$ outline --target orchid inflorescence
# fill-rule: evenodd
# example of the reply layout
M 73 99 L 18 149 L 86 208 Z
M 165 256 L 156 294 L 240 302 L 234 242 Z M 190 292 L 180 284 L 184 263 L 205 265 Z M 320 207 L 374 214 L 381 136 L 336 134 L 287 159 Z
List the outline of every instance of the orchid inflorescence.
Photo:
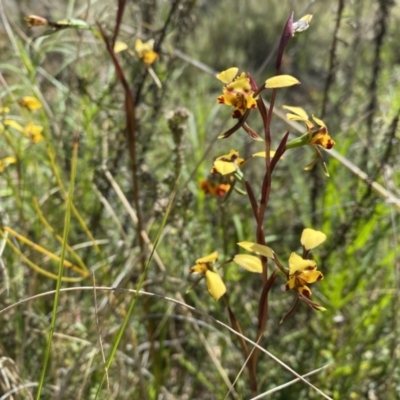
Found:
M 309 257 L 310 251 L 326 240 L 326 236 L 322 232 L 308 228 L 304 229 L 301 238 L 303 249 L 302 256 L 293 251 L 289 256 L 286 265 L 282 264 L 273 250 L 265 244 L 263 219 L 271 191 L 271 181 L 273 170 L 286 152 L 297 147 L 310 146 L 316 155 L 313 160 L 304 170 L 311 170 L 320 160 L 325 174 L 329 175 L 321 154 L 321 148 L 328 150 L 332 148 L 335 143 L 330 136 L 326 124 L 314 115 L 310 118 L 304 109 L 300 107 L 285 105 L 281 107 L 287 111 L 286 117 L 288 121 L 297 121 L 305 126 L 304 134 L 292 140 L 288 140 L 289 132 L 283 135 L 279 145 L 274 152 L 271 148 L 271 120 L 277 90 L 300 84 L 298 79 L 290 75 L 280 74 L 281 63 L 284 50 L 290 39 L 297 33 L 306 31 L 313 16 L 307 15 L 293 23 L 293 13 L 286 24 L 281 39 L 276 64 L 276 75 L 268 79 L 259 87 L 249 72 L 242 72 L 236 67 L 229 68 L 215 76 L 223 85 L 222 92 L 216 102 L 233 108 L 232 117 L 237 123 L 218 137 L 225 140 L 241 128 L 254 140 L 263 144 L 263 148 L 253 154 L 247 159 L 240 157 L 238 150 L 232 149 L 226 154 L 217 157 L 210 172 L 210 178 L 201 182 L 200 187 L 206 194 L 228 198 L 233 190 L 248 195 L 257 225 L 257 242 L 239 242 L 238 246 L 254 254 L 237 254 L 217 267 L 218 253 L 214 252 L 208 256 L 198 259 L 195 266 L 191 268 L 191 272 L 200 274 L 206 279 L 206 285 L 211 296 L 216 300 L 220 299 L 225 293 L 227 289 L 217 270 L 229 262 L 234 262 L 249 271 L 262 275 L 264 298 L 269 291 L 278 276 L 283 276 L 286 281 L 285 289 L 296 294 L 295 304 L 286 316 L 291 314 L 301 300 L 314 309 L 321 311 L 325 310 L 322 306 L 310 300 L 312 293 L 308 285 L 323 280 L 323 274 L 317 268 L 316 262 Z M 244 168 L 254 158 L 264 159 L 265 175 L 261 190 L 261 198 L 257 204 L 251 184 L 246 179 Z M 249 115 L 257 110 L 263 121 L 264 137 L 260 135 L 247 123 Z M 268 110 L 262 98 L 263 91 L 271 91 L 271 98 Z M 261 315 L 267 315 L 267 310 L 260 299 Z M 270 274 L 267 266 L 268 262 L 274 266 Z M 220 175 L 220 180 L 211 178 Z

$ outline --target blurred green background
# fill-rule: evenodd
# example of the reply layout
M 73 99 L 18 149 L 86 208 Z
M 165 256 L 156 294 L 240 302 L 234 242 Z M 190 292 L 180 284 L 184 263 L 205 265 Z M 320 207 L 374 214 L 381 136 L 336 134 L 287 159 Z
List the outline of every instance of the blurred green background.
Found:
M 15 157 L 17 162 L 7 166 L 0 174 L 1 224 L 58 256 L 62 247 L 56 237 L 63 234 L 74 135 L 80 134 L 77 175 L 68 243 L 91 274 L 85 277 L 66 267 L 64 276 L 82 279 L 65 287 L 93 286 L 93 275 L 97 285 L 135 289 L 142 272 L 134 196 L 138 197 L 143 228 L 153 242 L 164 217 L 170 195 L 180 175 L 175 201 L 143 287 L 146 291 L 181 300 L 230 325 L 224 303 L 212 300 L 203 281 L 187 293 L 193 279 L 188 274 L 196 259 L 218 249 L 222 261 L 239 252 L 236 243 L 241 240 L 255 241 L 255 226 L 248 198 L 233 192 L 228 202 L 203 194 L 198 184 L 207 177 L 216 157 L 238 148 L 244 156 L 263 150 L 263 144 L 249 138 L 242 129 L 224 141 L 216 138 L 235 123 L 230 117 L 232 110 L 215 102 L 223 87 L 211 72 L 235 66 L 252 74 L 259 84 L 274 75 L 276 51 L 285 21 L 294 10 L 295 20 L 306 14 L 314 14 L 309 30 L 291 40 L 284 55 L 282 73 L 294 75 L 302 84 L 279 91 L 275 107 L 282 112 L 282 105 L 300 106 L 325 121 L 336 144 L 335 150 L 367 175 L 361 177 L 324 151 L 330 178 L 325 177 L 319 165 L 311 173 L 303 170 L 314 155 L 307 147 L 288 152 L 276 168 L 265 223 L 266 240 L 284 262 L 300 245 L 300 235 L 305 226 L 323 231 L 329 239 L 313 253 L 325 280 L 313 286 L 313 298 L 328 310 L 322 313 L 302 305 L 282 325 L 278 323 L 294 302 L 292 294 L 284 291 L 284 280 L 278 280 L 270 295 L 270 316 L 261 345 L 301 375 L 325 366 L 308 380 L 333 399 L 400 399 L 399 340 L 399 169 L 400 55 L 398 42 L 399 2 L 386 0 L 339 1 L 141 0 L 127 2 L 118 38 L 133 50 L 135 39 L 155 39 L 159 58 L 152 68 L 162 87 L 139 60 L 126 52 L 117 54 L 137 104 L 135 109 L 139 191 L 133 192 L 128 144 L 125 134 L 124 93 L 103 40 L 93 31 L 73 28 L 53 31 L 47 27 L 28 28 L 23 17 L 32 13 L 54 21 L 76 17 L 95 27 L 98 22 L 110 38 L 113 34 L 118 3 L 101 0 L 52 2 L 0 0 L 0 106 L 10 108 L 10 113 L 2 115 L 0 158 Z M 112 399 L 251 399 L 247 373 L 245 369 L 229 395 L 228 382 L 233 382 L 245 362 L 237 338 L 208 319 L 160 298 L 140 297 L 115 358 L 99 398 Z M 42 399 L 94 399 L 104 368 L 99 336 L 106 358 L 125 314 L 132 295 L 122 292 L 109 293 L 78 290 L 62 293 L 52 351 Z M 53 294 L 11 308 L 0 316 L 0 397 L 19 385 L 27 386 L 6 398 L 29 399 L 36 392 L 52 308 Z M 0 281 L 0 310 L 28 297 L 55 289 L 55 280 L 35 271 L 28 261 L 57 275 L 58 263 L 14 235 L 2 229 Z M 230 304 L 246 336 L 254 340 L 261 278 L 230 264 L 220 270 L 227 287 Z M 257 374 L 260 394 L 295 378 L 265 354 L 260 354 Z M 300 382 L 269 394 L 269 398 L 286 400 L 323 398 L 317 392 Z M 44 139 L 37 144 L 3 122 L 8 118 L 24 126 L 30 122 L 42 126 Z M 258 198 L 263 175 L 263 161 L 257 158 L 246 168 L 246 178 L 252 183 Z M 272 126 L 274 148 L 287 130 L 299 134 L 275 115 Z M 17 99 L 32 95 L 41 101 L 44 108 L 31 112 L 20 106 Z M 261 135 L 262 123 L 254 112 L 249 122 Z M 379 183 L 398 203 L 377 192 L 371 183 Z M 170 120 L 178 114 L 183 116 L 178 130 Z

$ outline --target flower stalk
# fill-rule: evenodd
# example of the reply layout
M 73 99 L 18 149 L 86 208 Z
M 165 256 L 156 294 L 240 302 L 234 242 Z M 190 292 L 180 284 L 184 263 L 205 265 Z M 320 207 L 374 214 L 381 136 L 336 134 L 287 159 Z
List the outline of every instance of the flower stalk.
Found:
M 237 120 L 236 124 L 221 135 L 219 139 L 226 139 L 242 128 L 252 140 L 264 142 L 262 151 L 255 153 L 248 159 L 241 158 L 238 150 L 233 149 L 227 154 L 217 157 L 210 175 L 223 177 L 230 186 L 229 193 L 221 195 L 231 199 L 232 188 L 239 193 L 238 186 L 244 189 L 250 204 L 256 227 L 255 242 L 245 241 L 238 243 L 239 247 L 252 254 L 237 254 L 224 263 L 233 262 L 251 273 L 260 275 L 260 296 L 258 300 L 258 322 L 254 341 L 260 342 L 267 325 L 269 312 L 269 294 L 276 283 L 283 277 L 286 281 L 284 286 L 286 291 L 293 293 L 295 299 L 291 308 L 281 320 L 281 323 L 295 313 L 302 302 L 317 311 L 325 311 L 324 307 L 311 300 L 312 293 L 309 285 L 321 281 L 324 277 L 322 272 L 318 270 L 316 262 L 310 256 L 310 252 L 325 241 L 326 237 L 322 232 L 308 228 L 304 229 L 300 241 L 303 249 L 302 256 L 293 251 L 288 257 L 286 265 L 279 260 L 275 251 L 266 245 L 265 234 L 265 226 L 268 222 L 267 208 L 272 192 L 272 184 L 273 172 L 283 157 L 287 158 L 287 153 L 294 149 L 305 146 L 313 148 L 315 158 L 304 170 L 312 169 L 320 159 L 326 175 L 328 174 L 319 148 L 330 149 L 336 144 L 329 135 L 327 127 L 323 121 L 314 116 L 310 119 L 302 108 L 294 106 L 282 106 L 288 112 L 286 116 L 288 120 L 296 120 L 305 124 L 305 132 L 302 136 L 289 141 L 289 130 L 279 138 L 272 131 L 272 119 L 278 91 L 301 83 L 293 76 L 281 74 L 283 53 L 294 35 L 306 31 L 313 16 L 307 15 L 294 23 L 292 12 L 283 29 L 277 54 L 275 76 L 269 78 L 260 86 L 256 84 L 251 74 L 239 71 L 238 67 L 231 67 L 216 76 L 224 85 L 217 102 L 233 108 L 232 118 Z M 206 285 L 210 295 L 216 300 L 223 298 L 228 312 L 232 327 L 241 333 L 240 324 L 232 310 L 225 295 L 228 290 L 214 265 L 219 255 L 215 252 L 208 256 L 198 259 L 190 271 L 202 274 L 206 281 Z M 258 157 L 264 158 L 264 168 L 260 191 L 260 197 L 257 201 L 254 188 L 257 182 L 250 182 L 246 176 L 246 168 Z M 257 360 L 260 351 L 256 348 L 251 351 L 242 343 L 243 354 L 248 363 L 252 393 L 257 394 Z M 249 115 L 257 111 L 264 125 L 262 138 L 247 122 Z M 263 97 L 264 91 L 270 92 L 269 106 L 266 107 Z M 276 151 L 272 150 L 272 138 L 280 140 Z M 211 189 L 202 183 L 202 189 L 210 193 Z M 272 272 L 268 273 L 271 266 Z

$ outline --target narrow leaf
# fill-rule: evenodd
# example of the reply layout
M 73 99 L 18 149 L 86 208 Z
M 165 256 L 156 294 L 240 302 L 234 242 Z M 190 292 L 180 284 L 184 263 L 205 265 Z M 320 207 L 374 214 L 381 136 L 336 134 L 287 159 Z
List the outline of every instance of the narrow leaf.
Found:
M 279 145 L 275 153 L 272 157 L 271 164 L 271 175 L 277 163 L 282 157 L 286 150 L 286 145 L 289 135 L 289 130 L 284 136 Z

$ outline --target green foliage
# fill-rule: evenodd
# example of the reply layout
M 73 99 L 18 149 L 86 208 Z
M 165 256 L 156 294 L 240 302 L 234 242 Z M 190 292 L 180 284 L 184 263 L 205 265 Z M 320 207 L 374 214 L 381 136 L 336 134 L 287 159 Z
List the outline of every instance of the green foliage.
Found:
M 232 325 L 222 298 L 218 303 L 209 296 L 204 279 L 197 283 L 189 274 L 197 259 L 217 249 L 221 263 L 238 253 L 237 241 L 255 241 L 256 226 L 248 198 L 233 191 L 227 200 L 205 194 L 198 185 L 209 176 L 215 157 L 237 148 L 245 159 L 265 146 L 249 138 L 242 128 L 226 141 L 216 138 L 233 125 L 230 109 L 216 103 L 222 86 L 206 69 L 219 72 L 233 66 L 251 72 L 259 85 L 274 75 L 276 50 L 284 23 L 292 10 L 280 3 L 234 0 L 217 2 L 184 0 L 165 2 L 155 1 L 127 2 L 118 37 L 132 50 L 116 54 L 135 102 L 133 114 L 126 111 L 126 94 L 101 34 L 99 25 L 111 41 L 115 27 L 116 9 L 107 2 L 61 2 L 50 9 L 42 2 L 2 2 L 0 102 L 11 111 L 0 115 L 0 159 L 15 157 L 0 173 L 1 216 L 0 263 L 0 397 L 18 385 L 39 382 L 52 317 L 55 326 L 41 398 L 93 399 L 98 398 L 123 399 L 224 398 L 238 376 L 229 398 L 252 398 L 240 340 L 220 325 L 214 325 L 207 315 Z M 318 313 L 303 303 L 280 325 L 281 318 L 291 309 L 295 295 L 284 291 L 285 277 L 279 274 L 269 294 L 269 315 L 261 345 L 301 375 L 326 365 L 308 380 L 332 399 L 398 398 L 400 387 L 398 239 L 399 205 L 399 64 L 396 35 L 400 13 L 390 2 L 371 1 L 346 3 L 340 16 L 337 11 L 339 2 L 296 2 L 295 19 L 306 13 L 315 15 L 308 31 L 291 40 L 282 62 L 282 73 L 296 76 L 302 84 L 279 91 L 274 108 L 283 115 L 282 104 L 297 105 L 325 121 L 336 144 L 335 149 L 359 171 L 323 152 L 331 178 L 325 178 L 319 165 L 312 171 L 303 171 L 314 155 L 303 147 L 286 153 L 275 169 L 264 229 L 266 241 L 285 268 L 291 252 L 300 250 L 299 236 L 305 226 L 323 231 L 328 237 L 314 257 L 325 279 L 312 287 L 314 299 L 328 310 Z M 227 288 L 226 297 L 244 334 L 253 340 L 258 324 L 258 302 L 262 288 L 258 277 L 231 263 L 218 270 Z M 258 356 L 257 378 L 259 394 L 296 378 L 262 351 Z M 300 381 L 270 395 L 275 399 L 320 399 L 322 395 Z M 88 23 L 92 29 L 81 29 L 72 23 L 27 28 L 22 18 L 27 14 L 44 15 L 53 23 L 69 17 Z M 265 159 L 254 159 L 242 170 L 260 198 Z M 134 50 L 135 39 L 155 40 L 159 60 L 147 66 Z M 285 132 L 300 133 L 283 118 L 273 117 L 272 149 L 276 149 Z M 74 196 L 70 196 L 74 138 L 79 137 Z M 18 103 L 25 95 L 37 98 L 44 107 L 30 111 Z M 36 141 L 24 131 L 30 122 L 42 127 L 43 140 Z M 135 116 L 134 139 L 136 162 L 132 159 L 132 139 L 127 132 L 127 117 Z M 37 393 L 37 386 L 28 386 L 12 398 L 29 399 Z M 53 311 L 57 276 L 63 270 L 58 309 Z M 143 282 L 143 290 L 158 296 L 138 296 L 121 289 L 138 289 Z M 255 131 L 262 132 L 263 124 L 252 115 L 248 121 Z M 79 289 L 93 286 L 118 287 L 119 291 Z M 66 240 L 65 214 L 70 207 L 71 219 Z M 168 207 L 175 185 L 178 189 L 170 211 Z M 376 184 L 386 189 L 397 202 L 392 202 Z M 178 306 L 167 297 L 187 303 L 188 307 Z M 21 125 L 22 131 L 6 123 L 7 119 Z

